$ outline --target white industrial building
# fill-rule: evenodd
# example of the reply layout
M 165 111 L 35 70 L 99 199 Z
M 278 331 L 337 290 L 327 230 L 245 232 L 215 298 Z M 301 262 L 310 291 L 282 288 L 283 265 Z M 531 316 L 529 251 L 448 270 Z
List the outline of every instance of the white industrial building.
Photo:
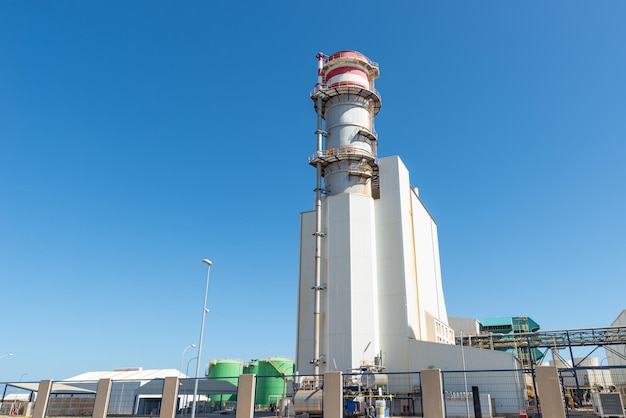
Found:
M 613 366 L 626 366 L 626 360 L 623 358 L 626 357 L 626 345 L 616 345 L 611 347 L 613 350 L 606 350 L 606 356 L 608 365 Z M 622 310 L 616 318 L 611 324 L 612 327 L 626 327 L 626 310 Z M 618 353 L 623 354 L 621 356 L 616 353 Z M 626 383 L 626 382 L 619 382 L 622 383 Z
M 317 114 L 317 150 L 308 162 L 317 169 L 315 209 L 301 214 L 298 325 L 296 367 L 300 375 L 317 375 L 330 370 L 351 371 L 364 369 L 399 373 L 434 368 L 445 370 L 519 369 L 519 362 L 509 353 L 456 346 L 454 332 L 449 324 L 443 292 L 439 255 L 437 224 L 420 199 L 418 191 L 411 183 L 408 170 L 397 155 L 379 159 L 376 152 L 378 136 L 374 128 L 374 117 L 381 108 L 381 99 L 373 84 L 379 73 L 378 65 L 359 52 L 342 51 L 328 56 L 318 53 L 318 82 L 312 96 Z M 511 378 L 523 394 L 524 382 L 513 372 Z M 410 390 L 413 382 L 406 382 L 396 390 Z M 497 393 L 501 388 L 488 388 Z M 514 402 L 513 409 L 522 403 Z
M 156 379 L 162 381 L 165 377 L 179 376 L 180 372 L 175 369 L 144 369 L 140 367 L 132 367 L 130 368 L 120 368 L 110 371 L 100 371 L 86 372 L 63 380 L 63 382 L 74 386 L 93 390 L 94 394 L 97 387 L 97 382 L 101 379 L 110 379 L 112 382 L 111 399 L 109 403 L 109 413 L 114 414 L 149 414 L 154 408 L 158 409 L 160 402 L 161 392 L 137 394 L 137 391 L 145 385 Z
M 47 409 L 49 415 L 60 416 L 78 416 L 90 413 L 93 409 L 99 379 L 110 379 L 112 383 L 108 412 L 110 414 L 137 414 L 148 415 L 151 411 L 160 409 L 161 391 L 164 377 L 179 376 L 180 372 L 174 369 L 143 370 L 142 368 L 122 368 L 108 371 L 87 372 L 52 384 L 50 398 Z M 6 401 L 21 401 L 16 410 L 22 415 L 30 415 L 34 400 L 37 398 L 40 382 L 9 382 L 6 387 L 21 391 L 19 395 L 4 396 L 1 403 L 3 408 L 7 407 Z M 155 382 L 160 387 L 154 388 Z
M 618 366 L 622 367 L 626 366 L 626 345 L 622 344 L 623 345 L 616 345 L 609 347 L 605 347 L 606 356 L 607 362 L 609 366 Z M 610 370 L 612 383 L 621 394 L 626 398 L 626 369 L 622 368 Z M 626 310 L 622 310 L 610 326 L 619 327 L 626 327 Z
M 123 414 L 148 415 L 152 412 L 155 416 L 160 409 L 164 381 L 165 377 L 181 377 L 178 395 L 178 408 L 182 409 L 190 407 L 193 396 L 193 389 L 194 379 L 190 379 L 177 369 L 144 369 L 140 367 L 120 368 L 110 371 L 100 371 L 88 372 L 62 380 L 64 385 L 91 391 L 95 394 L 99 379 L 111 379 L 112 385 L 108 409 L 108 415 Z M 197 399 L 201 405 L 208 404 L 209 399 L 205 394 L 234 394 L 237 389 L 235 385 L 221 380 L 200 379 L 198 389 L 202 395 L 198 395 Z
M 605 368 L 601 368 L 604 358 L 602 361 L 595 357 L 587 357 L 583 358 L 574 358 L 574 363 L 576 367 L 575 373 L 571 371 L 573 362 L 561 359 L 549 361 L 545 365 L 554 366 L 560 369 L 568 369 L 562 372 L 562 384 L 566 387 L 582 387 L 607 388 L 613 385 L 611 370 Z

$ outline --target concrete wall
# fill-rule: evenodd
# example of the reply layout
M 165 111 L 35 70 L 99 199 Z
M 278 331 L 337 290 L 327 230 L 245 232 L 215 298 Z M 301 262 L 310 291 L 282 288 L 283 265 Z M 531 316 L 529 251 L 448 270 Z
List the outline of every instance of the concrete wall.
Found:
M 475 335 L 480 333 L 480 323 L 477 319 L 473 318 L 456 317 L 452 316 L 448 316 L 449 325 L 453 330 L 456 336 L 460 337 L 462 333 L 465 336 L 470 335 Z
M 421 338 L 420 317 L 417 294 L 417 281 L 413 259 L 411 224 L 409 217 L 410 211 L 410 187 L 408 172 L 397 157 L 389 157 L 379 160 L 380 182 L 380 198 L 376 202 L 376 227 L 378 232 L 377 255 L 378 262 L 379 298 L 380 348 L 385 355 L 384 362 L 389 371 L 409 370 L 407 366 L 409 338 Z
M 372 358 L 378 344 L 377 335 L 378 309 L 376 305 L 377 297 L 375 251 L 374 217 L 373 198 L 354 194 L 342 194 L 328 197 L 324 204 L 325 217 L 328 234 L 323 240 L 324 245 L 322 282 L 327 284 L 327 289 L 322 292 L 322 310 L 323 314 L 322 329 L 321 352 L 326 355 L 327 370 L 345 370 L 358 366 L 363 357 Z M 370 343 L 370 348 L 367 353 L 363 352 Z
M 442 286 L 436 224 L 418 197 L 410 182 L 409 172 L 398 156 L 379 159 L 380 175 L 380 199 L 376 201 L 377 245 L 380 317 L 380 333 L 381 349 L 385 355 L 384 363 L 387 371 L 416 370 L 410 366 L 410 360 L 413 355 L 411 341 L 424 341 L 454 343 L 454 335 L 447 325 L 447 314 Z

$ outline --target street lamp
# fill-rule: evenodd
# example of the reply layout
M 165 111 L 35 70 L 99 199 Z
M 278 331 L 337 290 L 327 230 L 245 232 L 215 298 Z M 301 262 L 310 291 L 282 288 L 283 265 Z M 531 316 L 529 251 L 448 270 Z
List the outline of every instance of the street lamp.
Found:
M 189 376 L 189 366 L 192 361 L 197 360 L 197 356 L 193 358 L 192 358 L 187 362 L 186 371 L 185 375 L 188 376 Z
M 190 348 L 195 348 L 196 346 L 195 344 L 191 344 L 184 349 L 182 353 L 180 365 L 179 372 L 182 376 L 182 370 L 183 362 L 186 351 Z
M 201 321 L 200 335 L 199 339 L 198 352 L 195 375 L 194 391 L 192 401 L 192 405 L 191 418 L 195 418 L 196 408 L 196 400 L 198 388 L 198 377 L 200 369 L 201 359 L 202 344 L 203 340 L 204 329 L 205 315 L 208 311 L 206 306 L 208 294 L 208 290 L 210 273 L 210 269 L 212 262 L 207 259 L 201 259 L 202 262 L 207 265 L 207 270 L 205 290 Z
M 0 359 L 4 358 L 5 357 L 11 357 L 15 354 L 11 353 L 6 354 L 0 355 Z

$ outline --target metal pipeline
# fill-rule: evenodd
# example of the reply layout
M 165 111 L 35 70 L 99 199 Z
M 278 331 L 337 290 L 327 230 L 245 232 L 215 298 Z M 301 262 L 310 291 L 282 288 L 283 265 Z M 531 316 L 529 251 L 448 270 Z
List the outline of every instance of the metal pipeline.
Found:
M 320 327 L 321 305 L 321 254 L 322 224 L 322 205 L 321 201 L 322 189 L 322 169 L 321 160 L 316 163 L 316 187 L 315 210 L 316 222 L 315 245 L 315 282 L 314 289 L 315 293 L 314 316 L 314 356 L 313 360 L 314 368 L 314 374 L 319 376 L 320 350 Z M 323 120 L 322 107 L 322 99 L 318 95 L 317 102 L 317 128 L 316 132 L 317 140 L 317 150 L 318 156 L 322 151 L 323 141 L 322 118 Z M 322 89 L 323 81 L 322 77 L 323 59 L 323 53 L 317 53 L 318 63 L 318 80 L 317 87 L 318 91 Z

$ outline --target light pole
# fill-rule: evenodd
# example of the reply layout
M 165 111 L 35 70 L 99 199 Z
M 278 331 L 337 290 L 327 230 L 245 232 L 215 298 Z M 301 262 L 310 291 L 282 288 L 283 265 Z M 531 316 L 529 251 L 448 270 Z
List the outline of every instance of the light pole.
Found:
M 189 372 L 189 366 L 192 361 L 197 360 L 197 356 L 195 357 L 190 359 L 187 363 L 186 372 L 185 374 L 188 376 L 189 376 L 188 370 Z
M 466 407 L 467 417 L 470 417 L 469 396 L 467 383 L 466 366 L 464 353 L 463 332 L 462 330 L 460 334 L 461 340 L 461 351 L 462 361 L 463 373 L 464 383 L 465 393 L 464 393 L 466 401 Z
M 210 269 L 212 262 L 206 258 L 201 261 L 207 265 L 207 270 L 205 290 L 201 321 L 200 335 L 199 339 L 198 352 L 195 375 L 194 390 L 192 404 L 191 418 L 195 418 L 196 410 L 196 400 L 198 388 L 198 377 L 200 369 L 201 359 L 202 344 L 203 340 L 204 329 L 205 315 L 208 311 L 206 306 L 207 302 L 209 281 L 210 273 Z
M 11 357 L 15 354 L 11 353 L 6 354 L 0 355 L 0 359 L 4 358 L 5 357 Z
M 182 370 L 184 357 L 186 352 L 189 348 L 195 348 L 196 346 L 195 344 L 191 344 L 184 349 L 182 353 L 180 365 L 179 372 L 182 376 Z

